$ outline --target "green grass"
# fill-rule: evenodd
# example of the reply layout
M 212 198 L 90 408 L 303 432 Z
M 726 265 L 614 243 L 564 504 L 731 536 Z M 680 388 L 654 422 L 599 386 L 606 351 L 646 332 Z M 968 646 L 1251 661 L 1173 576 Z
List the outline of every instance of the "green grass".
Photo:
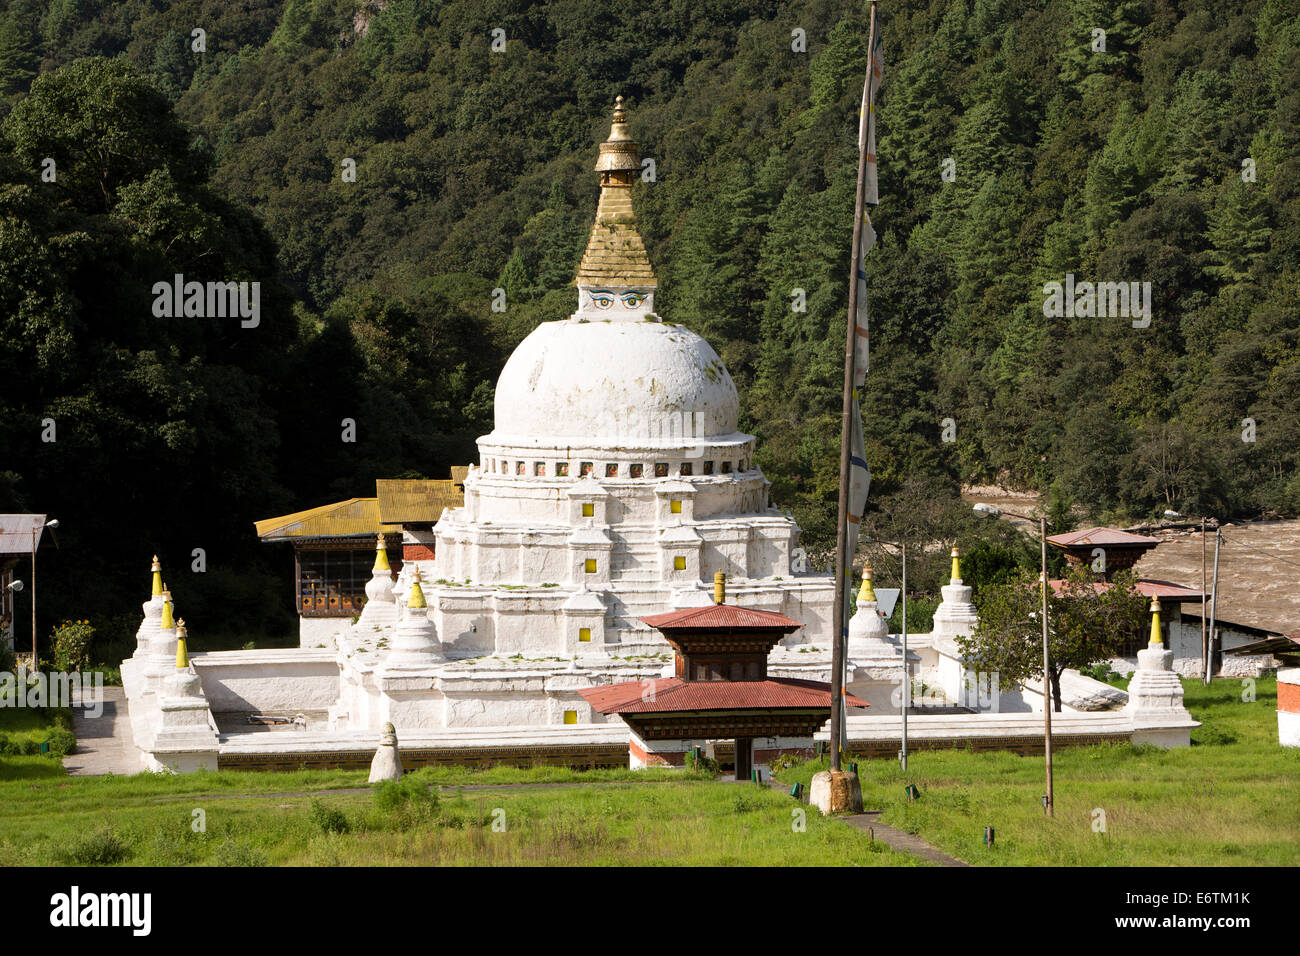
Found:
M 327 791 L 364 785 L 364 774 L 305 771 L 291 774 L 203 773 L 173 777 L 73 778 L 35 788 L 20 780 L 0 784 L 0 798 L 7 811 L 0 820 L 0 866 L 65 864 L 116 865 L 916 865 L 859 832 L 802 808 L 782 794 L 748 785 L 716 782 L 673 771 L 630 772 L 512 771 L 504 768 L 478 773 L 444 768 L 407 777 L 405 794 Z M 530 789 L 442 790 L 434 797 L 418 797 L 432 785 L 536 784 L 557 777 L 561 785 Z M 204 832 L 194 832 L 195 810 L 203 810 Z
M 882 821 L 917 835 L 947 853 L 974 864 L 1090 866 L 1261 865 L 1293 866 L 1300 862 L 1300 802 L 1294 798 L 1300 774 L 1300 750 L 1280 747 L 1277 740 L 1275 679 L 1258 679 L 1255 702 L 1243 702 L 1241 681 L 1216 679 L 1209 688 L 1185 679 L 1186 705 L 1203 726 L 1193 731 L 1191 748 L 1168 750 L 1126 744 L 1059 750 L 1054 755 L 1055 818 L 1047 820 L 1039 802 L 1045 786 L 1043 758 L 953 750 L 913 752 L 905 775 L 895 760 L 859 761 L 865 807 L 882 810 Z M 809 762 L 778 775 L 780 780 L 807 782 L 819 766 Z M 904 790 L 909 782 L 919 787 L 921 799 L 909 805 Z M 992 850 L 981 843 L 985 825 L 997 830 Z M 1104 832 L 1093 827 L 1104 820 Z
M 35 751 L 41 742 L 50 741 L 60 728 L 72 725 L 70 711 L 57 711 L 46 708 L 7 707 L 0 709 L 0 779 L 38 780 L 64 777 L 65 773 L 57 754 L 41 755 L 35 752 L 25 755 L 2 752 L 10 747 L 25 748 Z

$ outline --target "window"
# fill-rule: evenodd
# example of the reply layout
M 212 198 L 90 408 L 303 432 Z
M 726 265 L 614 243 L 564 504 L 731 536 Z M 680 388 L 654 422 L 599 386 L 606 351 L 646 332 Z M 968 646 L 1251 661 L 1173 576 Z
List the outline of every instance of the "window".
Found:
M 546 476 L 546 466 L 544 462 L 534 462 L 534 476 Z
M 593 462 L 580 462 L 580 477 L 585 477 L 591 475 L 593 470 Z
M 578 721 L 578 715 L 576 710 L 564 710 L 563 721 L 565 725 L 576 725 Z
M 605 464 L 605 477 L 617 477 L 618 473 L 618 465 L 614 463 Z
M 729 461 L 723 461 L 722 463 L 721 470 L 723 474 L 731 473 L 732 469 L 732 463 Z
M 654 466 L 654 471 L 655 477 L 666 477 L 668 474 L 668 462 L 656 462 Z
M 365 585 L 370 579 L 375 557 L 374 547 L 362 550 L 342 549 L 323 549 L 303 550 L 296 553 L 299 612 L 306 616 L 332 616 L 349 617 L 365 605 Z M 397 557 L 390 553 L 390 566 L 400 568 L 400 551 Z
M 639 463 L 634 463 L 629 466 L 629 473 L 631 478 L 639 478 L 643 477 L 643 464 Z
M 670 500 L 670 513 L 675 514 L 682 514 L 682 500 Z
M 714 462 L 710 460 L 703 463 L 703 475 L 712 475 L 714 472 Z
M 680 475 L 684 477 L 693 475 L 693 464 L 689 462 L 683 462 L 680 466 Z
M 686 560 L 685 556 L 679 556 L 674 556 L 674 570 L 678 571 L 682 571 L 686 570 Z
M 579 642 L 591 642 L 591 629 L 588 627 L 584 627 L 579 629 Z
M 585 573 L 591 574 L 592 573 L 596 573 L 597 569 L 597 564 L 596 559 L 587 558 L 584 563 Z
M 566 461 L 556 462 L 556 475 L 560 477 L 567 477 L 569 474 L 569 463 Z
M 519 460 L 516 464 L 516 475 L 525 475 L 525 463 Z
M 594 517 L 594 503 L 582 503 L 581 510 L 582 517 Z

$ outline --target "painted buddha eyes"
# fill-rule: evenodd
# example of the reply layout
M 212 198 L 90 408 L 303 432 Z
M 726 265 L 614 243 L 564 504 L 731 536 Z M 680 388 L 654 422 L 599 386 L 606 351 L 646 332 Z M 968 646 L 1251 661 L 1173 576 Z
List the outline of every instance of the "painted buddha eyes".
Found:
M 618 294 L 608 290 L 593 290 L 590 294 L 591 302 L 596 308 L 604 310 L 612 307 L 616 301 L 621 301 L 626 309 L 634 309 L 641 305 L 647 298 L 645 293 L 630 291 Z

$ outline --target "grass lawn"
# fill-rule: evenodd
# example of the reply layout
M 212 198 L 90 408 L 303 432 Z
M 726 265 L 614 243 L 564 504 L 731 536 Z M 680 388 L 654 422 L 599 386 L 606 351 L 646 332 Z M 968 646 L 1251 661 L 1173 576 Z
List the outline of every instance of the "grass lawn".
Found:
M 15 779 L 41 779 L 62 778 L 64 773 L 58 752 L 44 755 L 39 754 L 40 744 L 62 738 L 60 745 L 65 749 L 71 747 L 72 737 L 62 729 L 71 725 L 71 713 L 43 708 L 3 707 L 0 711 L 0 780 Z
M 1060 750 L 1054 754 L 1055 818 L 1048 820 L 1041 809 L 1044 777 L 1042 758 L 952 750 L 910 753 L 908 774 L 902 774 L 895 760 L 859 762 L 865 808 L 883 810 L 882 821 L 912 833 L 950 854 L 976 865 L 1148 866 L 1175 865 L 1298 865 L 1300 856 L 1300 750 L 1278 746 L 1275 679 L 1258 679 L 1253 703 L 1244 701 L 1241 680 L 1216 680 L 1206 689 L 1199 681 L 1184 680 L 1187 707 L 1203 725 L 1192 733 L 1193 747 L 1175 750 L 1118 745 Z M 818 766 L 807 763 L 778 775 L 782 780 L 807 782 Z M 912 782 L 922 793 L 918 802 L 907 804 L 905 786 Z M 997 830 L 992 850 L 981 842 L 985 825 Z
M 500 769 L 484 772 L 442 769 L 409 775 L 403 787 L 367 788 L 362 773 L 305 771 L 291 774 L 201 773 L 174 777 L 70 778 L 38 784 L 25 780 L 0 783 L 0 866 L 65 864 L 196 865 L 891 865 L 915 863 L 837 821 L 800 811 L 806 828 L 795 829 L 795 802 L 772 790 L 695 778 L 680 771 L 613 771 L 578 773 L 548 768 L 526 771 Z M 509 790 L 443 790 L 428 799 L 429 785 L 533 784 L 555 781 L 552 786 Z M 204 832 L 195 832 L 196 809 L 202 811 Z M 361 788 L 361 792 L 319 792 L 330 788 Z

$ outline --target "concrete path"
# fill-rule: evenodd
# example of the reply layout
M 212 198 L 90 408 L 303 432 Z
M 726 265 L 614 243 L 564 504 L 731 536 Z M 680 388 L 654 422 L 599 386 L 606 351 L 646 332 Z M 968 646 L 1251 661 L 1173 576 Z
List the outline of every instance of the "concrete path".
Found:
M 844 822 L 861 831 L 871 833 L 874 838 L 882 841 L 895 850 L 911 854 L 938 866 L 957 867 L 968 867 L 971 865 L 943 853 L 916 836 L 879 822 L 880 811 L 871 811 L 860 814 L 841 817 Z
M 878 821 L 881 811 L 868 811 L 861 814 L 838 816 L 839 820 L 882 841 L 892 849 L 915 856 L 935 865 L 954 867 L 970 867 L 968 863 L 947 855 L 915 836 Z M 789 787 L 772 778 L 769 785 L 772 789 L 788 793 Z M 807 798 L 801 798 L 805 804 Z
M 98 717 L 92 718 L 80 707 L 73 707 L 73 732 L 77 740 L 74 752 L 63 759 L 63 766 L 69 775 L 132 775 L 142 771 L 141 756 L 133 741 L 130 720 L 123 688 L 107 686 L 103 688 L 103 713 Z

